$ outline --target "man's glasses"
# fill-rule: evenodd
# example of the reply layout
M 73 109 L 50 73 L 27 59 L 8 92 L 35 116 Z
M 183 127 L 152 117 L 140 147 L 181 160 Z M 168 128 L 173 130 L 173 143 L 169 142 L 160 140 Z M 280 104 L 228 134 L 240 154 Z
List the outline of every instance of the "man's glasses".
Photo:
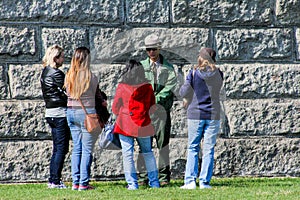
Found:
M 146 48 L 146 51 L 150 52 L 151 51 L 156 51 L 158 49 L 156 48 Z

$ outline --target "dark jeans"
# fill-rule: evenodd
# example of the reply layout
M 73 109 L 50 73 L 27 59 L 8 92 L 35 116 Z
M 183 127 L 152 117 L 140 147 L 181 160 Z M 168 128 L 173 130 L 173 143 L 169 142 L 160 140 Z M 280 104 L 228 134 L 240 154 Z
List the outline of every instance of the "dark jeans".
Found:
M 157 147 L 159 151 L 158 165 L 159 177 L 160 182 L 169 182 L 170 180 L 170 176 L 171 172 L 170 171 L 169 150 L 170 133 L 171 129 L 171 121 L 170 112 L 168 111 L 163 110 L 163 112 L 159 111 L 155 112 L 155 113 L 152 117 L 151 115 L 152 124 L 154 125 L 155 129 L 155 134 L 154 139 L 155 137 Z M 141 153 L 139 153 L 137 163 L 137 168 L 139 172 L 139 181 L 142 182 L 147 182 L 148 180 L 146 172 L 145 164 Z
M 52 130 L 53 150 L 50 165 L 50 176 L 49 181 L 50 183 L 59 184 L 61 180 L 61 174 L 63 167 L 65 156 L 68 152 L 69 150 L 70 130 L 68 126 L 66 117 L 60 117 L 56 118 L 48 117 L 46 119 Z

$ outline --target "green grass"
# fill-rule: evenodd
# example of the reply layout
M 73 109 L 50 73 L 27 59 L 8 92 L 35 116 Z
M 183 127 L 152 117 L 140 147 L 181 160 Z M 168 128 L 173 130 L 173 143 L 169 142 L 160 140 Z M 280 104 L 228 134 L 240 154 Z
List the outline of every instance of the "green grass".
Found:
M 234 200 L 245 199 L 269 199 L 276 200 L 280 199 L 289 200 L 300 200 L 300 178 L 214 178 L 211 183 L 214 189 L 208 190 L 201 190 L 198 188 L 195 190 L 183 190 L 179 188 L 183 183 L 183 180 L 176 180 L 172 181 L 170 186 L 158 189 L 153 189 L 142 187 L 138 190 L 134 191 L 129 191 L 125 189 L 126 183 L 123 181 L 92 182 L 91 185 L 98 187 L 92 191 L 73 191 L 70 189 L 48 189 L 45 183 L 33 184 L 0 184 L 0 200 L 23 199 L 54 199 L 81 199 L 85 200 L 92 199 L 124 199 L 128 200 L 137 199 L 141 200 L 152 199 L 162 200 L 169 199 L 175 200 L 192 199 L 199 199 L 203 200 L 210 199 L 216 200 L 217 199 L 230 199 Z M 65 183 L 70 187 L 72 183 Z

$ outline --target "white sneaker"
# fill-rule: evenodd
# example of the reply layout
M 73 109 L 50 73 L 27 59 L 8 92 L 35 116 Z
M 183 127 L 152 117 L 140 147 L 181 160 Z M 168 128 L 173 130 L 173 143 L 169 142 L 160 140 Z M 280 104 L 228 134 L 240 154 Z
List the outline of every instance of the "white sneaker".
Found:
M 60 189 L 66 189 L 67 187 L 61 180 L 60 183 Z
M 210 185 L 206 184 L 200 184 L 199 187 L 201 189 L 211 189 L 212 187 Z
M 137 187 L 132 185 L 128 185 L 125 187 L 129 190 L 137 190 L 139 188 Z
M 182 189 L 196 189 L 196 183 L 194 182 L 190 182 L 192 183 L 186 184 L 180 187 Z
M 53 189 L 66 189 L 67 188 L 63 182 L 61 180 L 59 184 L 53 184 L 55 183 L 48 184 L 48 188 Z

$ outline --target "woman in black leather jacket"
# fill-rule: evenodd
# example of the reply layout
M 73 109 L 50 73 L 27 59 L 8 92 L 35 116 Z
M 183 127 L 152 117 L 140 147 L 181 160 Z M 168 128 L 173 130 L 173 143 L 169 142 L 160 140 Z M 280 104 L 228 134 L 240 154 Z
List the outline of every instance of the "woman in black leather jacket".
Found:
M 44 68 L 40 79 L 44 101 L 45 101 L 46 109 L 45 116 L 47 121 L 51 128 L 52 137 L 53 143 L 53 151 L 50 163 L 50 175 L 48 184 L 48 188 L 57 188 L 62 189 L 67 187 L 64 184 L 61 179 L 61 174 L 63 167 L 65 156 L 68 152 L 69 148 L 70 131 L 67 122 L 66 115 L 67 101 L 67 97 L 64 92 L 63 89 L 65 74 L 57 68 L 61 67 L 64 61 L 64 53 L 62 47 L 57 45 L 53 45 L 47 49 L 45 55 L 43 59 L 43 64 Z

